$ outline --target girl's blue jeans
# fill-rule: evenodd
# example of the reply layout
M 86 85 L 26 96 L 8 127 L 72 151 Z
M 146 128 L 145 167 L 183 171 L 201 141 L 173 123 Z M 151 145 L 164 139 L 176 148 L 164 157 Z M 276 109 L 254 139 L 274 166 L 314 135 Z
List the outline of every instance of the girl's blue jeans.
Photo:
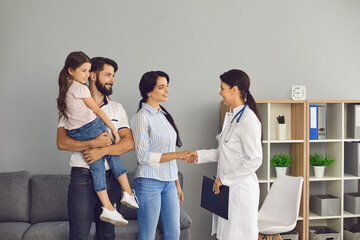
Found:
M 93 179 L 94 186 L 94 190 L 97 192 L 105 190 L 107 188 L 106 183 L 106 178 L 105 173 L 106 171 L 104 162 L 106 158 L 115 177 L 116 178 L 127 172 L 119 156 L 113 156 L 107 155 L 96 161 L 90 165 L 90 169 Z M 86 124 L 79 128 L 67 131 L 68 135 L 72 138 L 83 141 L 84 140 L 90 140 L 96 138 L 100 134 L 107 131 L 107 127 L 99 117 L 91 122 Z
M 139 228 L 139 240 L 151 239 L 151 240 L 155 239 L 156 228 L 158 224 L 158 219 L 160 218 L 162 224 L 164 235 L 164 239 L 169 240 L 178 240 L 180 237 L 180 206 L 176 187 L 174 181 L 161 181 L 149 178 L 136 178 L 133 183 L 133 187 L 136 193 L 139 203 L 139 209 L 137 209 L 137 216 Z

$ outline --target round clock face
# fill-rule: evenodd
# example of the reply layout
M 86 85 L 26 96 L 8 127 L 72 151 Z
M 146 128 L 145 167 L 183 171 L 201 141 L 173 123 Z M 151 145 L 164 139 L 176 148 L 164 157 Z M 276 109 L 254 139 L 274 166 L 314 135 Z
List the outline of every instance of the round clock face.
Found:
M 306 96 L 306 88 L 303 86 L 293 86 L 291 90 L 291 96 L 293 100 L 305 100 Z

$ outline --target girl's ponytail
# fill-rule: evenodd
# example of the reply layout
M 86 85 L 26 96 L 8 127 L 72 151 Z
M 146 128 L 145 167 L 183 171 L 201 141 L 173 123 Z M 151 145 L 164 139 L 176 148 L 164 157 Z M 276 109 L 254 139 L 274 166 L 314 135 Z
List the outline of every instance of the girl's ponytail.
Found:
M 69 80 L 69 75 L 67 70 L 64 65 L 62 70 L 60 71 L 58 80 L 59 90 L 59 94 L 57 100 L 57 107 L 59 111 L 59 121 L 63 116 L 66 120 L 68 117 L 66 113 L 67 111 L 66 101 L 65 103 L 66 95 L 66 94 L 72 82 L 72 81 Z
M 70 73 L 69 75 L 68 70 L 70 67 L 73 71 L 74 70 L 80 66 L 85 63 L 91 63 L 91 59 L 84 53 L 80 51 L 76 52 L 73 52 L 68 55 L 65 61 L 65 65 L 64 66 L 61 70 L 59 74 L 58 82 L 59 88 L 59 94 L 57 100 L 57 106 L 59 113 L 59 121 L 63 116 L 66 120 L 68 118 L 67 114 L 66 97 L 68 90 L 72 83 L 72 81 L 70 78 Z

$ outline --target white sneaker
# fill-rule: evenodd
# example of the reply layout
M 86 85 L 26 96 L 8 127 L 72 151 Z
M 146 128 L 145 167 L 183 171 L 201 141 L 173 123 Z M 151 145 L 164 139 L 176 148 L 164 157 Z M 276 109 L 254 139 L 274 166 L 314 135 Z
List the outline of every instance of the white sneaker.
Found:
M 103 221 L 108 222 L 114 225 L 127 225 L 128 223 L 129 222 L 125 219 L 123 217 L 116 209 L 116 205 L 115 204 L 115 209 L 111 211 L 104 207 L 102 207 L 103 209 L 103 211 L 101 215 L 100 214 L 100 219 Z
M 133 194 L 133 196 L 130 196 L 127 192 L 123 191 L 123 196 L 121 200 L 121 203 L 125 205 L 130 208 L 138 209 L 139 207 L 138 203 L 137 202 L 137 198 L 135 194 L 135 192 L 136 191 L 132 190 Z

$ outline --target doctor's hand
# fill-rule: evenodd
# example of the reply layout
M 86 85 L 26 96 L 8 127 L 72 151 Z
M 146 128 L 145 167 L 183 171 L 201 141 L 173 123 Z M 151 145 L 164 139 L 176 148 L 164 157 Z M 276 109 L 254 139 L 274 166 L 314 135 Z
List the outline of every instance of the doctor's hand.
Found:
M 196 151 L 193 151 L 189 153 L 186 157 L 187 158 L 181 159 L 185 161 L 186 161 L 186 162 L 191 164 L 198 161 L 198 156 Z
M 220 186 L 221 186 L 223 185 L 220 179 L 221 178 L 216 178 L 214 182 L 213 189 L 213 191 L 215 194 L 219 194 L 220 190 Z

